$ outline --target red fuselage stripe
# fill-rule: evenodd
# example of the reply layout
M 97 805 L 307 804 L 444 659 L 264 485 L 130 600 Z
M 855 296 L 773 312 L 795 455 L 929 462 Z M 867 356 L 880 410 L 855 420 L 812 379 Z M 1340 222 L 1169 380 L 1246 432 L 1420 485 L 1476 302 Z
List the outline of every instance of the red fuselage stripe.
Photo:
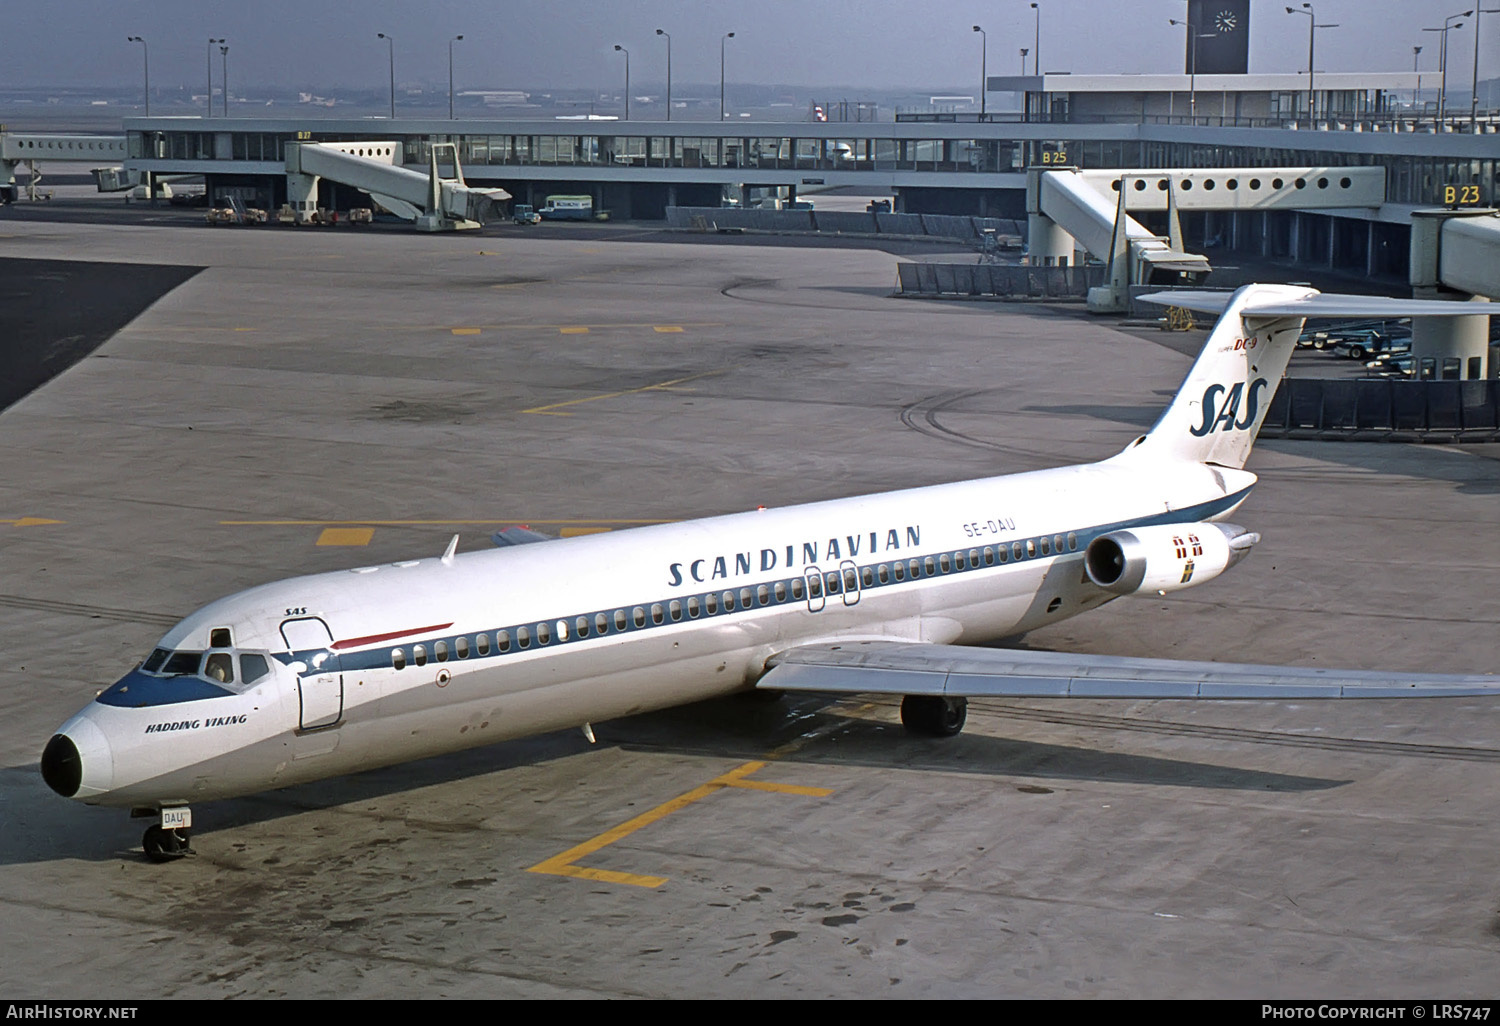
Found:
M 399 638 L 427 633 L 446 629 L 452 626 L 452 622 L 444 624 L 384 633 L 336 641 L 331 648 L 335 650 L 341 650 L 379 643 Z

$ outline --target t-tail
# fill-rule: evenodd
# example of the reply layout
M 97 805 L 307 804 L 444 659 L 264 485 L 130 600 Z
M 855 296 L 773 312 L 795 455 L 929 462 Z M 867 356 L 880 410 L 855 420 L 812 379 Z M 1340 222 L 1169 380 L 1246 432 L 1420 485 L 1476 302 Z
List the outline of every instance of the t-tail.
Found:
M 1243 468 L 1307 318 L 1350 319 L 1475 316 L 1486 313 L 1471 303 L 1328 294 L 1304 287 L 1253 283 L 1231 293 L 1187 291 L 1156 293 L 1140 297 L 1143 301 L 1221 315 L 1175 397 L 1145 438 L 1129 451 L 1147 456 Z
M 1211 298 L 1223 312 L 1174 398 L 1138 448 L 1148 455 L 1242 469 L 1302 330 L 1302 317 L 1247 315 L 1244 308 L 1271 302 L 1291 301 L 1318 294 L 1303 287 L 1256 284 L 1243 287 L 1231 295 L 1219 293 L 1194 293 Z M 1192 298 L 1168 293 L 1158 301 L 1185 306 Z

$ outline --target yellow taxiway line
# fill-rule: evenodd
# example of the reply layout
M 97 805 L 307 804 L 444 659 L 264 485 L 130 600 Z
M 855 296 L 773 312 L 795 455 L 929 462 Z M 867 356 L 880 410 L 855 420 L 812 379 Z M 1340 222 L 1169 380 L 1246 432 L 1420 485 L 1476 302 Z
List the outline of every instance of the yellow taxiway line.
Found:
M 565 407 L 611 398 L 657 390 L 668 390 L 685 382 L 697 380 L 723 373 L 722 371 L 712 371 L 671 380 L 637 388 L 596 395 L 523 410 L 522 413 L 558 416 L 571 416 L 571 413 L 557 412 Z
M 833 793 L 831 789 L 811 787 L 745 779 L 751 774 L 765 767 L 767 762 L 753 761 L 738 767 L 570 849 L 528 868 L 528 872 L 565 876 L 590 880 L 654 888 L 666 883 L 668 878 L 577 866 L 576 861 L 594 853 L 667 816 L 727 788 L 738 788 L 811 797 L 827 797 Z

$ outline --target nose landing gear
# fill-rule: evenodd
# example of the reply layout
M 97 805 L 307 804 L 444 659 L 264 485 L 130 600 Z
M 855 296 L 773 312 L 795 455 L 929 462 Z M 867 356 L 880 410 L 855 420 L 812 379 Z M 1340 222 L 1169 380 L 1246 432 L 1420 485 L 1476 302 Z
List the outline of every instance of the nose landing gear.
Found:
M 189 845 L 190 832 L 186 829 L 166 829 L 158 825 L 153 825 L 145 831 L 142 842 L 145 855 L 152 862 L 161 863 L 173 861 L 195 854 Z
M 152 817 L 158 819 L 156 823 L 146 829 L 142 839 L 144 854 L 148 860 L 158 863 L 170 862 L 195 854 L 189 843 L 192 820 L 190 808 L 184 804 L 165 804 L 159 807 L 144 807 L 131 809 L 132 818 Z

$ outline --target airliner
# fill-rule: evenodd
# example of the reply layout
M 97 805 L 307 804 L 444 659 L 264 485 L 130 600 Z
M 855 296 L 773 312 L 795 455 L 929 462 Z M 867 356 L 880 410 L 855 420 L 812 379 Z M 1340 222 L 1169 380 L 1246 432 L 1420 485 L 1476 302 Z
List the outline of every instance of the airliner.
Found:
M 900 694 L 902 724 L 916 734 L 943 737 L 960 732 L 970 697 L 1281 699 L 1500 694 L 1500 677 L 1446 676 L 1113 658 L 980 647 L 1093 609 L 1122 595 L 1168 593 L 1213 580 L 1250 553 L 1260 535 L 1231 522 L 1257 480 L 1243 465 L 1307 317 L 1473 316 L 1470 303 L 1329 296 L 1300 286 L 1248 285 L 1234 293 L 1171 292 L 1153 301 L 1221 315 L 1176 395 L 1150 431 L 1102 462 L 562 539 L 547 539 L 518 527 L 497 533 L 493 549 L 458 553 L 456 536 L 441 556 L 279 580 L 212 602 L 171 628 L 148 656 L 58 729 L 41 754 L 40 773 L 54 792 L 91 805 L 122 807 L 153 821 L 142 839 L 145 856 L 164 862 L 190 853 L 191 803 L 244 795 L 558 729 L 592 730 L 593 723 L 750 689 Z

